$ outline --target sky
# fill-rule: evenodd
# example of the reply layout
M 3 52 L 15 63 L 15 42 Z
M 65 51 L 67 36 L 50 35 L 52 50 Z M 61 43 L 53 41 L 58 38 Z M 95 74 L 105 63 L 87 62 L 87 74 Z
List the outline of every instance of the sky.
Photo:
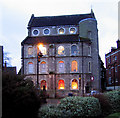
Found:
M 99 53 L 103 62 L 105 63 L 105 54 L 109 52 L 111 49 L 111 47 L 115 47 L 117 46 L 116 42 L 118 39 L 118 4 L 119 0 L 59 0 L 23 0 L 0 0 L 0 45 L 3 46 L 4 52 L 6 52 L 10 55 L 8 55 L 11 59 L 11 66 L 16 66 L 17 68 L 17 72 L 20 70 L 21 66 L 21 42 L 27 37 L 28 33 L 27 26 L 32 14 L 37 17 L 40 16 L 51 16 L 64 15 L 81 14 L 90 13 L 92 8 L 94 13 L 97 20 L 98 26 L 99 47 Z

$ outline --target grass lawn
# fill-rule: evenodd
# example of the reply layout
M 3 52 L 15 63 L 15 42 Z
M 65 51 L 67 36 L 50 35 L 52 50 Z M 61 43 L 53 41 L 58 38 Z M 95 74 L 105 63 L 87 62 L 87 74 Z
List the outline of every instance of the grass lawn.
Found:
M 110 115 L 105 118 L 120 118 L 120 112 L 118 113 L 110 114 Z

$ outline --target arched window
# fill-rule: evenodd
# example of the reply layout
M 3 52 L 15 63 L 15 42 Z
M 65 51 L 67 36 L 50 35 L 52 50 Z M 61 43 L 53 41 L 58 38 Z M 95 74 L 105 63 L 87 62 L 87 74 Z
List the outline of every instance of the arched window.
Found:
M 72 45 L 71 48 L 71 55 L 77 55 L 77 46 L 76 45 Z
M 40 87 L 43 91 L 44 86 L 47 91 L 47 84 L 45 80 L 42 80 L 40 86 Z
M 44 72 L 43 73 L 47 71 L 46 64 L 45 60 L 44 62 L 43 60 L 40 64 L 40 72 Z
M 58 89 L 65 89 L 65 85 L 64 80 L 59 80 L 58 85 Z
M 64 47 L 63 46 L 59 46 L 58 49 L 58 54 L 60 55 L 64 55 Z
M 78 81 L 75 79 L 73 79 L 71 84 L 71 88 L 75 90 L 76 89 L 78 89 Z
M 78 66 L 77 61 L 73 60 L 75 61 L 72 61 L 71 66 L 71 71 L 73 72 L 77 72 L 78 70 Z
M 33 73 L 33 64 L 34 63 L 30 62 L 28 64 L 28 73 Z
M 64 62 L 63 61 L 59 61 L 58 64 L 58 72 L 60 73 L 64 73 Z
M 28 47 L 28 53 L 29 57 L 31 55 L 33 55 L 33 47 Z

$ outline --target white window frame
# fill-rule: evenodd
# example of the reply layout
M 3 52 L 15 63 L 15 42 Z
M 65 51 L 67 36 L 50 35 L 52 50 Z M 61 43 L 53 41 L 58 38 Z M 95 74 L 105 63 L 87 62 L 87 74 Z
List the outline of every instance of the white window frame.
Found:
M 65 73 L 65 66 L 65 62 L 63 60 L 59 60 L 58 62 L 58 73 Z M 64 67 L 63 66 L 60 70 L 60 63 L 59 62 L 62 61 L 63 61 L 62 65 L 63 63 L 62 67 L 63 65 Z M 63 71 L 60 71 L 61 70 Z
M 65 29 L 64 27 L 62 27 L 58 28 L 58 31 L 57 30 L 58 34 L 62 35 L 64 34 L 65 34 Z M 59 32 L 60 29 L 63 29 L 64 31 L 64 33 L 62 34 Z
M 39 69 L 41 74 L 42 73 L 47 73 L 47 67 L 47 62 L 43 60 L 43 61 L 40 62 L 40 65 L 39 67 L 41 68 Z M 46 63 L 45 66 L 45 68 L 41 67 L 44 65 L 42 64 L 41 63 L 44 62 Z
M 50 30 L 49 28 L 46 28 L 44 29 L 43 30 L 43 34 L 45 35 L 50 35 Z M 47 34 L 44 33 L 44 31 L 47 29 L 49 30 L 49 33 Z
M 36 29 L 33 29 L 32 32 L 32 36 L 39 36 L 40 33 L 39 29 L 36 28 Z M 34 30 L 37 30 L 38 32 L 39 33 L 35 35 L 33 32 L 34 32 Z
M 28 74 L 34 74 L 34 63 L 31 61 L 28 62 L 28 65 Z M 29 69 L 31 69 L 30 65 L 32 66 L 32 71 Z M 31 63 L 33 64 L 29 64 L 29 63 Z

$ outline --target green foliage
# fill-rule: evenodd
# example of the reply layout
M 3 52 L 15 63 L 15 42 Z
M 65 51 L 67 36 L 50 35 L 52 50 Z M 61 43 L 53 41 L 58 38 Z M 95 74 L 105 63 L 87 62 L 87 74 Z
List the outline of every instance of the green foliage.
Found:
M 115 114 L 111 114 L 105 118 L 120 118 L 120 113 L 113 113 Z
M 38 114 L 38 117 L 43 118 L 61 118 L 62 112 L 62 111 L 55 106 L 53 105 L 48 105 L 41 107 Z
M 61 104 L 57 104 L 59 105 L 55 107 L 56 106 L 45 106 L 40 109 L 39 114 L 40 118 L 69 118 L 78 117 L 82 118 L 82 117 L 86 118 L 91 117 L 96 117 L 101 115 L 101 110 L 99 102 L 97 98 L 91 97 L 69 97 L 62 99 L 60 103 Z
M 3 73 L 2 88 L 3 86 L 2 92 L 3 102 L 2 100 L 3 110 L 3 114 L 2 118 L 19 118 L 24 117 L 35 118 L 37 114 L 37 112 L 40 106 L 40 101 L 39 96 L 37 96 L 35 87 L 33 85 L 32 81 L 23 79 L 24 77 L 16 75 L 10 74 L 5 73 L 4 75 Z
M 112 113 L 119 112 L 120 112 L 120 91 L 111 91 L 106 93 L 105 94 L 105 95 L 107 98 L 109 102 L 112 109 L 111 110 Z

